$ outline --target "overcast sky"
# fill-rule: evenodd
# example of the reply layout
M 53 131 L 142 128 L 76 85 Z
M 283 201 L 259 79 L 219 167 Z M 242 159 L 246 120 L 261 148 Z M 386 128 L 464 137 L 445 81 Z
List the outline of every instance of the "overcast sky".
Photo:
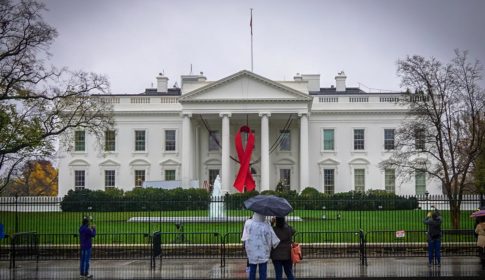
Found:
M 191 63 L 195 74 L 203 71 L 209 80 L 217 80 L 244 69 L 250 70 L 250 8 L 253 8 L 254 72 L 274 80 L 291 80 L 296 73 L 321 74 L 321 86 L 326 87 L 335 84 L 334 76 L 343 69 L 347 75 L 347 86 L 360 86 L 375 89 L 395 90 L 400 89 L 400 82 L 396 74 L 396 61 L 410 54 L 436 57 L 447 62 L 453 55 L 453 49 L 469 50 L 471 57 L 485 63 L 485 1 L 477 0 L 452 1 L 448 0 L 432 0 L 395 1 L 391 0 L 287 1 L 186 1 L 182 0 L 170 1 L 85 0 L 81 1 L 55 0 L 44 0 L 49 10 L 45 14 L 45 20 L 59 30 L 59 35 L 51 49 L 53 65 L 66 66 L 73 70 L 91 71 L 107 75 L 111 83 L 111 89 L 114 94 L 139 93 L 152 84 L 156 85 L 155 76 L 162 71 L 170 78 L 170 87 L 176 81 L 180 86 L 180 75 L 189 74 Z

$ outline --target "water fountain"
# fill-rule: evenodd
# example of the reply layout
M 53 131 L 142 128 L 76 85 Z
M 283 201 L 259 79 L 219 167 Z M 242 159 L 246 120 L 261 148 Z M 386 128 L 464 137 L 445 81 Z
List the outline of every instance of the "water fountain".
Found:
M 222 196 L 221 185 L 221 180 L 219 175 L 218 174 L 216 178 L 214 181 L 212 193 L 211 200 L 209 208 L 209 218 L 223 218 L 224 216 L 224 197 Z

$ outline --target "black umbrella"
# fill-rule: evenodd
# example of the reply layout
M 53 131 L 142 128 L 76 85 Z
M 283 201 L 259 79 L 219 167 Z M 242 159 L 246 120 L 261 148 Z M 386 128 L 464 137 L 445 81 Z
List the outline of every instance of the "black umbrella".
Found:
M 244 201 L 244 206 L 248 209 L 265 216 L 272 216 L 283 217 L 289 214 L 293 209 L 292 207 L 286 199 L 272 195 L 258 195 Z

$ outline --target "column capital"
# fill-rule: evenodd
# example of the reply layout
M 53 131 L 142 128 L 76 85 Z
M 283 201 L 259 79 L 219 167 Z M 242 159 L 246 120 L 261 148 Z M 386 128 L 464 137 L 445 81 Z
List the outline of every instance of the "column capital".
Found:
M 191 118 L 192 117 L 192 113 L 190 112 L 181 112 L 180 115 L 182 117 L 187 117 Z
M 301 117 L 304 116 L 309 117 L 310 115 L 310 113 L 308 112 L 301 112 L 297 114 L 299 115 L 297 116 Z
M 259 115 L 259 117 L 268 116 L 266 117 L 271 117 L 271 113 L 269 112 L 261 112 L 257 115 Z
M 220 113 L 219 114 L 219 115 L 221 118 L 225 116 L 230 117 L 232 116 L 232 113 L 230 112 L 222 112 Z

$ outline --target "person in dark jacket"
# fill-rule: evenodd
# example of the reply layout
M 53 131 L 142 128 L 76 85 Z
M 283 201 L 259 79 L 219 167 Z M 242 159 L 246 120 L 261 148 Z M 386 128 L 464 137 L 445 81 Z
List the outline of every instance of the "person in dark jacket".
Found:
M 428 227 L 427 235 L 428 243 L 428 250 L 429 266 L 435 265 L 440 266 L 441 264 L 441 256 L 440 252 L 441 250 L 441 238 L 442 234 L 441 229 L 441 225 L 442 221 L 438 211 L 432 211 L 434 212 L 429 212 L 427 216 L 424 220 L 424 222 Z
M 91 223 L 91 217 L 83 217 L 82 224 L 79 230 L 81 251 L 80 258 L 80 274 L 81 279 L 92 278 L 93 276 L 89 274 L 89 263 L 91 255 L 92 242 L 92 238 L 96 236 L 96 229 L 95 225 Z
M 295 230 L 285 222 L 285 217 L 276 217 L 275 221 L 275 225 L 273 229 L 276 235 L 280 240 L 280 242 L 277 247 L 273 249 L 271 253 L 271 257 L 274 267 L 276 280 L 282 280 L 283 270 L 284 270 L 288 280 L 292 280 L 295 279 L 293 273 L 292 268 L 291 251 L 292 237 L 295 233 Z

